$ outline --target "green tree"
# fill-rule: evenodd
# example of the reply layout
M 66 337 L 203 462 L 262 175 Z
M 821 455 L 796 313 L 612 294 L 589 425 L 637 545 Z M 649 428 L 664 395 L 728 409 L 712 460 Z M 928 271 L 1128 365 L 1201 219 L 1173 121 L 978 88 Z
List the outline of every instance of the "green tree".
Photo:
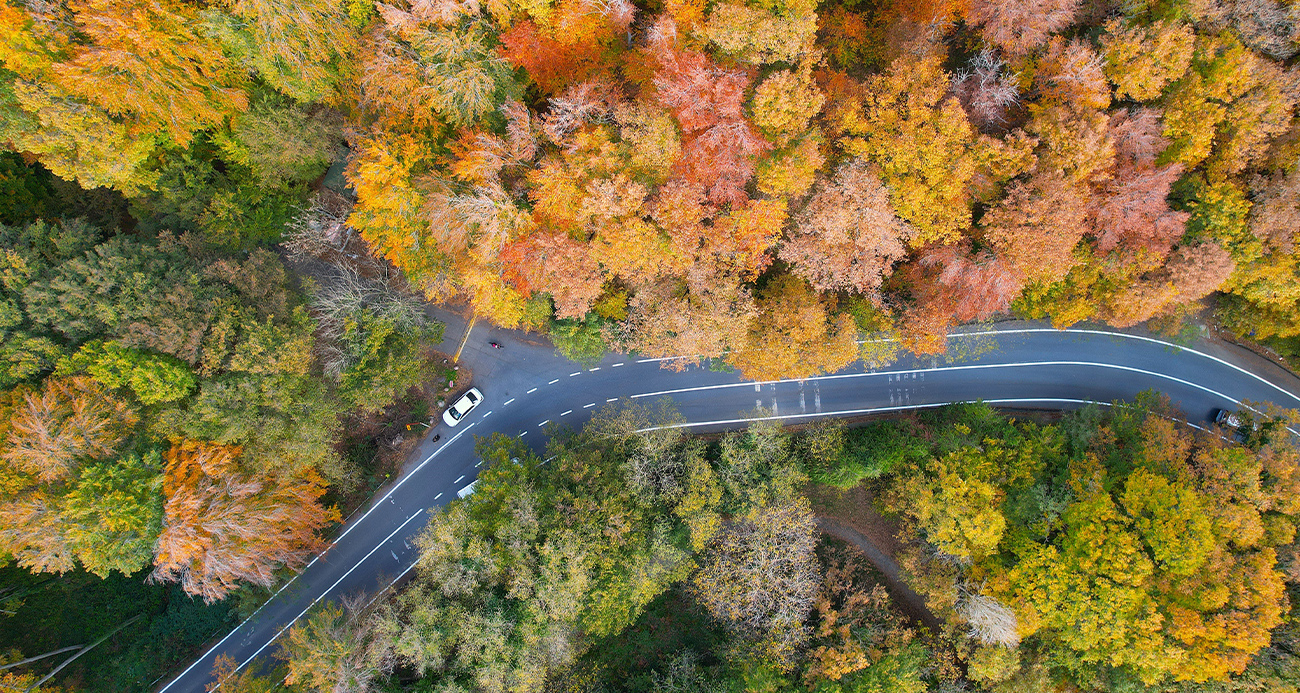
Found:
M 113 342 L 92 342 L 82 346 L 68 361 L 68 367 L 73 370 L 84 370 L 99 383 L 113 389 L 129 387 L 140 401 L 147 405 L 176 401 L 189 395 L 196 386 L 197 380 L 192 370 L 183 362 L 173 357 L 150 353 L 146 351 L 124 347 Z
M 200 14 L 211 33 L 216 35 L 236 63 L 246 66 L 277 90 L 303 103 L 327 102 L 339 99 L 344 88 L 358 44 L 357 25 L 349 20 L 346 4 L 319 0 L 307 2 L 288 2 L 284 0 L 223 0 L 220 4 L 225 11 L 209 10 Z
M 604 335 L 604 326 L 601 320 L 594 319 L 553 321 L 548 329 L 548 333 L 558 352 L 570 360 L 586 366 L 593 366 L 603 358 L 608 349 Z
M 68 524 L 67 541 L 81 563 L 88 571 L 104 577 L 113 569 L 130 576 L 152 563 L 154 543 L 162 529 L 162 464 L 160 451 L 152 449 L 143 454 L 133 453 L 117 460 L 97 463 L 82 470 L 75 484 L 63 499 L 63 517 Z

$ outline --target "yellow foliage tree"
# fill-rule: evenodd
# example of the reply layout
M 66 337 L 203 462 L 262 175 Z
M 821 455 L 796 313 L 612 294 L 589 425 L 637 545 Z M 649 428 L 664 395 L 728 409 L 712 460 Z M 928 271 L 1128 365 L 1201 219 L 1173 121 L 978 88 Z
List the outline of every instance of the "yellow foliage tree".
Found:
M 857 358 L 857 331 L 851 318 L 845 314 L 832 319 L 825 304 L 802 279 L 791 275 L 781 275 L 770 280 L 760 293 L 757 303 L 758 312 L 744 343 L 727 358 L 747 379 L 768 380 L 787 378 L 801 378 L 842 369 Z

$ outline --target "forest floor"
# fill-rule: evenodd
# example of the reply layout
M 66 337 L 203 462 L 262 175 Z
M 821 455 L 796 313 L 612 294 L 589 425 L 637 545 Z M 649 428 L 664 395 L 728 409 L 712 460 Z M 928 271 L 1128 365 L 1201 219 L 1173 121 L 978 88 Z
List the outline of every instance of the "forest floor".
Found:
M 903 545 L 897 538 L 898 523 L 879 512 L 874 505 L 876 492 L 867 484 L 862 484 L 845 492 L 828 486 L 814 485 L 807 490 L 822 532 L 843 541 L 856 548 L 882 575 L 884 584 L 897 606 L 914 621 L 938 632 L 941 626 L 940 621 L 927 608 L 924 598 L 906 585 L 901 575 L 901 570 L 895 559 Z

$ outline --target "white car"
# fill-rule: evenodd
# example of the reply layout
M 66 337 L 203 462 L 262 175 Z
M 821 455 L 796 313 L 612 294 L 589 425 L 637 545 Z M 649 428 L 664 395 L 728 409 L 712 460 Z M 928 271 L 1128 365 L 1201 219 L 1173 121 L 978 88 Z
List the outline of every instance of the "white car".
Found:
M 453 427 L 457 425 L 461 419 L 482 402 L 483 398 L 482 392 L 477 388 L 471 388 L 450 406 L 443 414 L 443 420 L 449 426 Z

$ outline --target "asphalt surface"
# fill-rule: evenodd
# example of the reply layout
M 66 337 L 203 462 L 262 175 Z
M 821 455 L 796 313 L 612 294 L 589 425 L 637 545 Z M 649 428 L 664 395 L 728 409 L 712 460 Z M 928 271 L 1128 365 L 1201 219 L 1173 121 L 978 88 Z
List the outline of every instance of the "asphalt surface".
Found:
M 611 354 L 595 367 L 585 368 L 559 357 L 548 343 L 524 335 L 490 328 L 480 323 L 470 331 L 460 360 L 486 399 L 455 428 L 439 425 L 430 430 L 399 478 L 380 491 L 367 509 L 353 516 L 336 542 L 249 619 L 208 650 L 184 672 L 157 690 L 169 693 L 201 692 L 211 682 L 214 658 L 224 654 L 242 663 L 275 653 L 281 634 L 313 605 L 351 593 L 377 594 L 408 573 L 417 556 L 411 540 L 428 522 L 429 513 L 453 499 L 476 478 L 479 462 L 474 453 L 475 438 L 497 432 L 519 437 L 541 450 L 550 424 L 581 426 L 598 407 L 622 398 L 645 399 L 671 398 L 691 429 L 704 432 L 738 428 L 758 416 L 796 423 L 826 416 L 852 416 L 980 399 L 1002 406 L 1034 408 L 1074 408 L 1091 401 L 1128 400 L 1147 388 L 1165 392 L 1192 424 L 1205 424 L 1218 408 L 1235 409 L 1244 402 L 1272 402 L 1285 408 L 1300 408 L 1300 379 L 1250 352 L 1228 344 L 1204 340 L 1185 348 L 1138 333 L 1118 333 L 1104 329 L 1059 331 L 1039 324 L 1009 323 L 953 338 L 948 358 L 904 356 L 888 367 L 867 371 L 860 363 L 836 374 L 798 381 L 746 382 L 736 374 L 691 367 L 678 371 L 661 368 L 661 361 Z M 438 317 L 448 323 L 444 352 L 454 353 L 466 334 L 464 320 L 441 312 Z M 490 348 L 488 341 L 503 343 L 504 349 Z

